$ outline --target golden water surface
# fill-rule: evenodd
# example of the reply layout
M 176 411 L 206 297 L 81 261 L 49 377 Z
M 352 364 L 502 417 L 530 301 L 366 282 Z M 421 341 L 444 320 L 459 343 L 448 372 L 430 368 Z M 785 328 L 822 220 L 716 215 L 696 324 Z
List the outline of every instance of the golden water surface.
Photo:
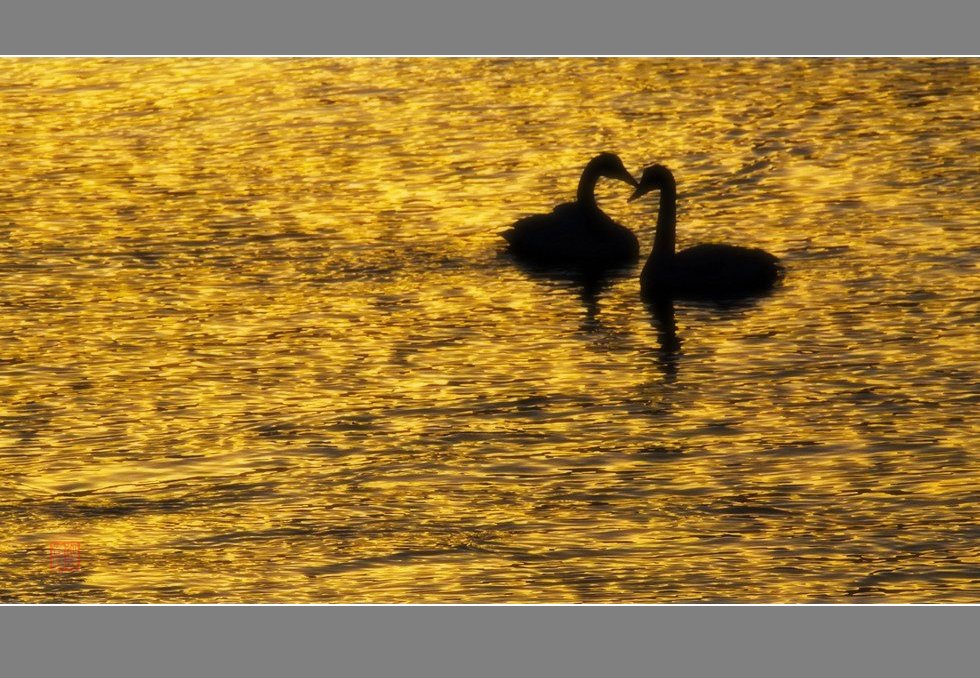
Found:
M 977 441 L 980 62 L 974 60 L 4 59 L 0 69 L 0 601 L 372 602 L 980 601 L 980 460 Z M 653 161 L 674 169 L 680 187 L 678 245 L 716 241 L 764 248 L 784 260 L 787 278 L 774 295 L 734 308 L 676 304 L 676 347 L 638 297 L 637 268 L 592 295 L 572 282 L 532 275 L 501 254 L 499 232 L 518 218 L 571 198 L 583 163 L 599 150 L 617 151 L 634 173 Z M 628 187 L 603 183 L 600 204 L 651 244 L 656 195 L 627 205 Z M 80 541 L 80 569 L 63 573 L 49 567 L 48 543 Z

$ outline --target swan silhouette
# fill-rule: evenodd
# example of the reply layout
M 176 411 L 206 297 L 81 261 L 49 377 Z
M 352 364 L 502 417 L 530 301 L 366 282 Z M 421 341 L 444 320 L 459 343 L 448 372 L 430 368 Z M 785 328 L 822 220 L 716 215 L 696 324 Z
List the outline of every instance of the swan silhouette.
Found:
M 660 202 L 653 249 L 641 273 L 641 290 L 644 297 L 714 300 L 728 300 L 761 294 L 772 288 L 783 273 L 778 258 L 760 249 L 753 249 L 722 244 L 703 244 L 675 252 L 676 227 L 676 184 L 672 173 L 663 165 L 653 165 L 644 169 L 640 182 L 629 200 L 632 201 L 655 189 L 660 190 Z
M 639 256 L 639 244 L 635 235 L 628 229 L 609 218 L 597 205 L 594 190 L 599 177 L 618 179 L 636 187 L 637 181 L 625 168 L 620 158 L 612 153 L 601 153 L 592 159 L 584 168 L 579 182 L 575 201 L 558 205 L 551 213 L 531 216 L 520 219 L 509 229 L 500 235 L 508 241 L 510 253 L 529 263 L 548 265 L 564 265 L 579 268 L 607 268 L 635 263 Z

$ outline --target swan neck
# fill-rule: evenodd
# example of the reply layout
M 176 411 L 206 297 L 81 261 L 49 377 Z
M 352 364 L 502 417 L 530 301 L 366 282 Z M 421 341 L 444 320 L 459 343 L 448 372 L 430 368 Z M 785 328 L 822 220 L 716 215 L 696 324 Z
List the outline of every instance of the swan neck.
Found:
M 584 209 L 594 212 L 598 212 L 598 207 L 595 196 L 595 187 L 600 176 L 599 172 L 590 164 L 585 169 L 582 174 L 578 185 L 576 201 Z
M 672 184 L 667 184 L 661 188 L 657 223 L 652 257 L 660 259 L 668 259 L 673 257 L 675 250 L 676 228 L 676 187 Z

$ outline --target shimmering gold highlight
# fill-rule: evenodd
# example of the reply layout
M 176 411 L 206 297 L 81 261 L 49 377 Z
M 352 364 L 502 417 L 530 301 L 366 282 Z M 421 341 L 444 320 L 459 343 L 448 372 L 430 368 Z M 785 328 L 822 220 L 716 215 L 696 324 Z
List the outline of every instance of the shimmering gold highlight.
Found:
M 0 61 L 0 512 L 7 536 L 0 548 L 0 599 L 7 601 L 497 602 L 844 601 L 977 601 L 980 594 L 978 532 L 976 272 L 980 194 L 977 169 L 980 69 L 975 60 L 475 59 L 7 59 Z M 634 172 L 653 161 L 674 169 L 680 188 L 679 246 L 714 241 L 763 248 L 783 258 L 789 272 L 782 289 L 750 306 L 725 309 L 679 303 L 675 309 L 680 352 L 665 351 L 633 275 L 614 281 L 590 301 L 571 283 L 532 277 L 499 254 L 499 232 L 516 219 L 571 197 L 581 166 L 598 150 L 616 150 Z M 627 205 L 624 185 L 602 185 L 602 205 L 651 245 L 655 199 Z M 80 540 L 84 567 L 72 574 L 48 571 L 47 543 Z

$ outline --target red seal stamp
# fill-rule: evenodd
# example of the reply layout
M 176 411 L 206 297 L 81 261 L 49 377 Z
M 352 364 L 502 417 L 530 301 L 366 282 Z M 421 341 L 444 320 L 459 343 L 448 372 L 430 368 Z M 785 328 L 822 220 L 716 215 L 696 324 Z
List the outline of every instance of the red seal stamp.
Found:
M 60 572 L 69 572 L 81 570 L 81 542 L 75 541 L 54 541 L 48 543 L 49 561 L 49 565 L 52 570 Z

